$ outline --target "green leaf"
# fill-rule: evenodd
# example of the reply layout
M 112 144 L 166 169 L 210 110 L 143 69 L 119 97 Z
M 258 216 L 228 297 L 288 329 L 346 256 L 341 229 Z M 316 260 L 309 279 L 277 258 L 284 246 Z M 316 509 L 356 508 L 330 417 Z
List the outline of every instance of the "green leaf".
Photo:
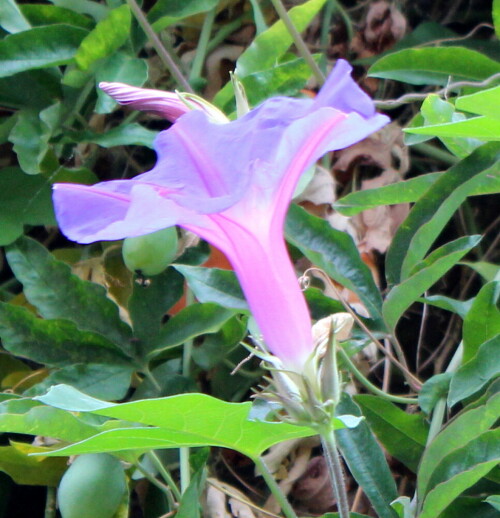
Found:
M 458 97 L 455 102 L 455 105 L 457 109 L 498 119 L 500 119 L 500 86 L 495 87 L 480 91 L 469 95 Z
M 386 261 L 386 276 L 390 284 L 396 284 L 407 278 L 415 265 L 421 261 L 452 216 L 464 200 L 468 196 L 490 175 L 495 175 L 500 169 L 500 146 L 497 142 L 483 145 L 466 158 L 451 168 L 438 179 L 418 201 L 414 206 L 407 218 L 398 229 L 387 254 Z
M 444 309 L 451 312 L 455 313 L 463 319 L 469 310 L 472 304 L 472 299 L 465 301 L 460 301 L 449 297 L 438 295 L 433 296 L 423 297 L 419 299 L 419 303 L 420 302 Z
M 206 336 L 201 345 L 193 349 L 192 356 L 194 362 L 203 369 L 208 371 L 222 362 L 234 346 L 238 345 L 240 341 L 244 339 L 246 335 L 246 325 L 236 316 L 230 319 L 222 326 L 218 332 Z
M 356 293 L 364 304 L 372 317 L 378 320 L 381 316 L 381 296 L 368 267 L 364 264 L 356 247 L 351 237 L 345 233 L 332 228 L 327 221 L 311 215 L 297 205 L 291 205 L 286 221 L 285 230 L 287 239 L 303 253 L 313 264 L 322 269 L 333 279 Z
M 464 156 L 464 152 L 456 153 L 460 148 L 456 145 L 452 148 L 449 143 L 458 140 L 456 139 L 451 140 L 447 137 L 453 137 L 465 139 L 479 139 L 483 141 L 500 141 L 500 119 L 483 116 L 479 116 L 462 121 L 408 128 L 404 129 L 405 132 L 419 134 L 436 136 L 440 137 L 457 156 Z
M 449 389 L 450 381 L 453 373 L 444 372 L 433 376 L 426 381 L 422 387 L 418 395 L 419 407 L 428 415 L 430 415 L 437 402 L 441 399 L 446 399 Z
M 16 124 L 9 135 L 9 141 L 14 144 L 13 148 L 17 155 L 19 164 L 25 173 L 32 174 L 38 174 L 42 172 L 52 173 L 53 168 L 59 164 L 55 161 L 45 162 L 50 152 L 50 148 L 49 141 L 54 131 L 58 128 L 63 112 L 63 107 L 61 103 L 57 102 L 38 113 L 29 109 L 19 113 Z
M 339 430 L 336 434 L 338 444 L 343 457 L 347 464 L 351 473 L 370 501 L 379 518 L 393 518 L 397 516 L 394 510 L 390 507 L 390 503 L 398 497 L 397 490 L 390 470 L 387 463 L 384 453 L 372 434 L 366 422 L 362 422 L 355 428 L 351 429 Z M 360 409 L 348 395 L 344 393 L 336 411 L 345 414 L 361 415 Z
M 359 395 L 354 397 L 355 402 L 360 405 L 370 427 L 389 454 L 399 460 L 415 473 L 425 446 L 428 433 L 428 426 L 421 414 L 408 414 L 392 403 L 379 397 L 370 395 Z
M 278 95 L 289 96 L 295 96 L 299 94 L 300 90 L 304 88 L 311 75 L 311 70 L 308 64 L 301 58 L 278 64 L 271 68 L 264 70 L 251 73 L 239 79 L 244 87 L 250 105 L 255 106 L 270 97 Z M 218 100 L 220 96 L 219 105 L 226 113 L 234 112 L 237 106 L 228 85 L 226 99 L 222 94 L 217 98 Z
M 51 189 L 45 178 L 41 176 L 29 176 L 25 174 L 18 167 L 3 168 L 0 172 L 0 247 L 10 244 L 23 234 L 24 225 L 55 225 L 55 219 L 52 206 Z
M 50 366 L 62 366 L 77 363 L 127 363 L 128 359 L 114 344 L 102 336 L 92 332 L 78 330 L 74 323 L 67 320 L 42 320 L 25 308 L 6 303 L 0 302 L 0 335 L 2 339 L 3 346 L 13 354 Z
M 92 0 L 48 0 L 53 4 L 59 7 L 66 8 L 80 14 L 87 14 L 93 17 L 97 21 L 101 20 L 106 16 L 109 11 L 108 7 L 107 7 Z
M 143 59 L 136 58 L 122 52 L 118 52 L 99 63 L 95 72 L 96 84 L 102 81 L 113 82 L 120 82 L 139 87 L 145 83 L 148 77 L 148 69 L 147 62 Z M 96 113 L 110 113 L 117 105 L 116 101 L 97 87 L 98 99 L 95 110 Z
M 485 499 L 485 502 L 489 503 L 492 506 L 497 510 L 500 511 L 500 495 L 491 495 Z
M 76 142 L 88 142 L 97 144 L 104 148 L 108 148 L 117 146 L 132 145 L 144 146 L 153 149 L 153 142 L 159 132 L 147 129 L 137 123 L 126 123 L 112 129 L 103 134 L 96 133 L 89 131 L 76 132 L 68 133 L 68 136 Z
M 102 427 L 85 423 L 75 415 L 69 412 L 52 407 L 46 406 L 28 399 L 17 399 L 0 402 L 0 432 L 50 437 L 65 441 L 78 441 L 96 434 L 101 431 Z
M 422 104 L 421 109 L 425 124 L 425 127 L 434 128 L 437 126 L 442 126 L 448 123 L 457 123 L 466 120 L 465 114 L 455 112 L 455 106 L 451 103 L 441 99 L 437 94 L 429 94 Z M 455 138 L 446 138 L 442 137 L 441 139 L 445 146 L 455 155 L 462 158 L 468 155 L 482 143 L 473 139 Z M 406 128 L 407 132 L 412 133 L 419 133 L 417 126 L 414 125 L 410 128 Z M 439 133 L 431 133 L 428 134 L 440 136 Z
M 411 179 L 372 189 L 368 189 L 351 193 L 343 197 L 332 205 L 339 212 L 347 216 L 353 216 L 365 210 L 377 207 L 383 205 L 392 205 L 400 203 L 411 203 L 415 202 L 428 191 L 428 190 L 444 173 L 439 172 L 422 175 Z M 467 196 L 472 196 L 490 194 L 495 194 L 500 192 L 500 175 L 491 174 L 484 177 L 482 182 L 476 185 Z
M 500 310 L 498 306 L 500 299 L 500 281 L 494 281 L 483 286 L 481 290 L 474 299 L 471 307 L 464 319 L 463 328 L 463 338 L 464 346 L 463 363 L 467 362 L 475 356 L 480 345 L 500 333 Z
M 33 110 L 39 110 L 53 103 L 54 98 L 62 97 L 60 79 L 55 71 L 50 69 L 48 70 L 33 70 L 26 72 L 22 72 L 8 77 L 0 78 L 0 100 L 3 106 L 18 109 L 25 108 L 29 108 Z M 13 116 L 11 120 L 15 120 Z
M 48 26 L 38 27 L 11 35 L 0 41 L 0 77 L 4 77 L 24 71 L 67 64 L 72 62 L 77 49 L 87 33 L 85 29 L 62 24 L 56 24 Z
M 458 402 L 474 394 L 481 389 L 492 379 L 500 374 L 500 356 L 498 353 L 500 349 L 500 333 L 497 336 L 482 344 L 479 348 L 476 355 L 466 363 L 461 366 L 454 374 L 450 386 L 450 392 L 448 398 L 448 406 L 452 407 Z
M 9 264 L 17 278 L 24 286 L 24 292 L 28 300 L 35 306 L 43 317 L 49 319 L 57 318 L 67 319 L 75 323 L 80 330 L 91 331 L 102 335 L 126 351 L 130 350 L 131 329 L 119 319 L 118 308 L 106 295 L 104 288 L 96 284 L 83 280 L 72 274 L 69 266 L 62 262 L 57 260 L 41 245 L 30 238 L 21 238 L 8 248 L 6 254 Z
M 88 70 L 92 64 L 100 59 L 110 56 L 122 46 L 129 36 L 131 21 L 131 14 L 128 5 L 126 4 L 110 11 L 83 40 L 75 56 L 75 61 L 79 68 L 84 71 Z
M 290 439 L 314 435 L 315 431 L 309 427 L 278 423 L 249 421 L 248 417 L 252 404 L 248 402 L 244 403 L 228 403 L 203 394 L 183 394 L 165 398 L 151 399 L 115 405 L 92 399 L 67 386 L 56 386 L 51 389 L 47 395 L 37 398 L 46 404 L 76 411 L 84 411 L 96 406 L 92 413 L 151 426 L 157 428 L 145 428 L 115 429 L 98 434 L 89 439 L 76 444 L 50 453 L 49 455 L 65 455 L 74 452 L 122 451 L 133 449 L 176 448 L 183 446 L 203 446 L 210 445 L 234 449 L 254 459 L 272 445 Z M 346 426 L 337 418 L 334 424 L 339 428 Z
M 442 460 L 433 473 L 429 481 L 429 487 L 434 488 L 426 495 L 419 518 L 433 518 L 446 508 L 449 504 L 465 490 L 474 484 L 500 462 L 500 429 L 495 429 L 484 433 L 473 439 L 462 448 L 455 450 Z
M 481 275 L 483 279 L 489 282 L 496 280 L 500 280 L 499 273 L 500 275 L 500 265 L 493 264 L 485 261 L 469 262 L 464 261 L 459 264 L 465 265 L 471 268 Z
M 56 486 L 67 467 L 67 459 L 42 458 L 28 456 L 27 452 L 33 453 L 41 449 L 26 445 L 26 453 L 20 449 L 21 443 L 18 448 L 11 446 L 6 446 L 0 447 L 0 471 L 7 473 L 17 484 L 27 485 Z
M 440 84 L 445 85 L 449 80 L 449 76 L 453 76 L 453 81 L 465 79 L 482 81 L 495 74 L 500 72 L 500 63 L 499 63 L 476 51 L 461 47 L 429 47 L 416 49 L 408 49 L 393 53 L 378 60 L 368 71 L 368 76 L 395 80 L 417 85 Z
M 223 324 L 229 320 L 234 314 L 233 310 L 227 309 L 212 303 L 202 303 L 191 305 L 183 309 L 176 315 L 170 318 L 168 322 L 164 325 L 159 334 L 152 345 L 152 349 L 147 356 L 150 358 L 154 358 L 170 348 L 177 346 L 200 335 L 219 331 Z
M 446 426 L 433 440 L 424 453 L 419 469 L 417 480 L 417 492 L 421 501 L 431 488 L 429 484 L 432 474 L 438 467 L 446 456 L 455 450 L 462 448 L 475 438 L 487 431 L 495 424 L 500 414 L 500 393 L 497 393 L 488 399 L 486 404 L 473 409 L 464 411 Z
M 353 216 L 365 210 L 375 208 L 382 205 L 392 205 L 400 203 L 411 203 L 416 201 L 441 177 L 443 173 L 430 173 L 407 180 L 395 183 L 386 186 L 358 191 L 349 194 L 336 201 L 333 206 L 337 211 L 346 216 Z
M 469 251 L 480 241 L 481 236 L 471 236 L 458 239 L 450 243 L 444 245 L 433 252 L 423 261 L 416 265 L 414 269 L 405 280 L 391 289 L 384 302 L 382 311 L 386 323 L 389 328 L 394 330 L 398 321 L 409 306 L 419 298 L 422 293 L 428 289 L 436 282 L 451 268 Z
M 154 31 L 159 32 L 170 25 L 190 16 L 200 13 L 206 12 L 217 6 L 219 0 L 158 0 L 151 9 L 148 14 L 148 19 L 153 25 Z
M 243 311 L 248 311 L 248 306 L 238 281 L 234 272 L 232 271 L 215 268 L 198 267 L 174 264 L 174 268 L 180 272 L 186 279 L 197 300 L 203 303 L 212 302 L 227 308 L 237 309 Z
M 235 73 L 240 80 L 254 73 L 272 69 L 275 67 L 279 60 L 286 52 L 293 42 L 292 37 L 281 20 L 276 22 L 268 29 L 257 36 L 252 43 L 238 59 Z M 289 10 L 288 13 L 296 28 L 300 32 L 306 29 L 309 24 L 325 3 L 326 0 L 310 0 Z M 228 84 L 214 97 L 214 103 L 220 106 L 225 106 L 231 99 L 233 95 L 232 85 Z
M 134 283 L 133 292 L 129 300 L 128 307 L 129 313 L 133 324 L 134 336 L 145 343 L 147 348 L 148 344 L 158 335 L 162 319 L 170 308 L 180 299 L 184 291 L 184 284 L 183 277 L 170 267 L 161 274 L 150 278 L 148 284 Z
M 500 38 L 500 0 L 493 0 L 493 4 L 492 15 L 495 31 L 497 38 Z
M 90 31 L 95 25 L 93 20 L 86 16 L 69 9 L 52 5 L 30 4 L 20 6 L 21 11 L 32 26 L 41 26 L 53 24 L 65 24 L 82 28 Z
M 192 477 L 188 486 L 183 494 L 177 510 L 175 514 L 177 518 L 201 518 L 201 508 L 200 503 L 202 495 L 205 490 L 205 482 L 207 474 L 207 470 L 205 466 L 201 466 Z
M 466 517 L 481 518 L 498 518 L 498 513 L 486 503 L 482 502 L 480 498 L 476 498 L 464 496 L 460 496 L 455 500 L 440 514 L 440 518 L 462 518 Z
M 14 0 L 4 0 L 0 5 L 0 26 L 6 31 L 10 33 L 16 33 L 31 29 L 31 27 Z
M 120 363 L 93 363 L 98 360 L 97 358 L 88 363 L 75 363 L 50 372 L 48 376 L 29 389 L 24 392 L 26 396 L 36 396 L 44 393 L 53 386 L 59 384 L 69 384 L 79 390 L 84 391 L 91 396 L 113 401 L 125 399 L 130 389 L 132 375 L 134 369 L 130 364 Z

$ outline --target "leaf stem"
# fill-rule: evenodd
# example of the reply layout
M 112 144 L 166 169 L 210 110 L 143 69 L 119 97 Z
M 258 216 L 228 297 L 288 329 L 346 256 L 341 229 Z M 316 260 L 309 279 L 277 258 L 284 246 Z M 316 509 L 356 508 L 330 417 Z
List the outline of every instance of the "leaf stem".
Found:
M 166 485 L 161 482 L 151 473 L 146 469 L 139 464 L 138 462 L 135 466 L 136 469 L 143 474 L 146 479 L 148 480 L 165 494 L 168 501 L 169 506 L 172 510 L 176 509 L 177 505 L 173 497 L 171 489 Z
M 418 400 L 419 399 L 393 395 L 386 392 L 380 389 L 369 381 L 359 370 L 349 357 L 347 353 L 340 347 L 337 349 L 340 354 L 343 360 L 347 365 L 349 369 L 360 383 L 372 392 L 388 400 L 396 403 L 405 404 L 418 404 Z
M 281 489 L 270 471 L 261 457 L 258 457 L 253 459 L 259 473 L 264 479 L 268 487 L 276 500 L 280 506 L 282 511 L 287 518 L 297 518 L 296 514 L 286 497 L 281 490 Z
M 44 518 L 56 518 L 56 488 L 52 486 L 47 486 L 46 499 L 44 514 Z
M 190 451 L 189 447 L 181 447 L 179 450 L 180 473 L 181 491 L 183 495 L 190 483 L 190 479 L 191 479 L 189 459 L 190 455 Z M 183 347 L 182 370 L 182 375 L 185 377 L 189 377 L 190 373 L 191 360 L 193 345 L 193 340 L 191 339 L 184 343 Z M 193 304 L 194 300 L 194 293 L 188 288 L 186 288 L 186 307 Z
M 194 93 L 192 88 L 173 59 L 167 51 L 139 6 L 135 0 L 126 0 L 137 21 L 150 40 L 158 55 L 161 60 L 171 73 L 179 85 L 187 92 Z
M 336 443 L 335 432 L 330 425 L 329 429 L 320 430 L 320 435 L 331 481 L 334 494 L 337 501 L 337 506 L 340 518 L 349 518 L 350 514 L 349 510 L 349 506 L 345 484 L 343 471 Z
M 181 501 L 181 493 L 178 488 L 169 471 L 165 467 L 160 459 L 154 450 L 150 450 L 145 454 L 156 468 L 169 487 L 177 501 Z
M 302 37 L 296 28 L 288 14 L 281 0 L 271 0 L 272 3 L 279 17 L 292 37 L 294 42 L 301 57 L 305 60 L 319 84 L 322 85 L 325 81 L 325 77 L 308 48 Z
M 217 7 L 214 7 L 206 13 L 197 46 L 195 57 L 192 63 L 189 79 L 191 82 L 201 77 L 202 70 L 207 52 L 207 48 L 212 30 L 217 11 Z

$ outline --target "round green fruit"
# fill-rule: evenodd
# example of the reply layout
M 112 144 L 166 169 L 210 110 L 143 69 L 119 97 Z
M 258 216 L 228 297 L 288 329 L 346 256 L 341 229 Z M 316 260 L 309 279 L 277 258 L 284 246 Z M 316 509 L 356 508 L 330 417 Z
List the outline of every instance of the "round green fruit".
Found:
M 138 272 L 146 276 L 153 276 L 158 274 L 165 270 L 171 263 L 175 257 L 177 251 L 178 241 L 177 232 L 175 227 L 170 227 L 145 235 L 136 237 L 126 238 L 123 243 L 122 253 L 125 264 L 127 268 L 134 272 Z
M 58 488 L 57 499 L 62 518 L 112 518 L 118 509 L 126 490 L 126 479 L 123 467 L 118 459 L 110 455 L 102 453 L 87 454 L 77 457 L 62 477 Z

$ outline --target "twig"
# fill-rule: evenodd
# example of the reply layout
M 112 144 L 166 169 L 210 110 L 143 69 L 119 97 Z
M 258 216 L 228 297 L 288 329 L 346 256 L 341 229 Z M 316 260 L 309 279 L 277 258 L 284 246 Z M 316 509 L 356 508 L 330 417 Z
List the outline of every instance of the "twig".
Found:
M 416 93 L 408 93 L 396 99 L 388 100 L 385 101 L 379 100 L 374 101 L 376 107 L 380 109 L 389 109 L 396 108 L 402 105 L 423 100 L 430 94 L 428 93 L 424 93 L 420 94 Z M 466 87 L 483 88 L 488 86 L 498 79 L 500 79 L 500 73 L 497 73 L 480 82 L 468 81 L 461 81 L 450 83 L 445 87 L 435 92 L 430 92 L 439 95 L 446 95 L 450 90 L 454 90 L 458 88 Z
M 271 0 L 272 3 L 281 20 L 292 37 L 296 47 L 300 55 L 306 62 L 311 69 L 317 81 L 321 86 L 325 81 L 325 76 L 314 59 L 303 39 L 290 18 L 281 0 Z
M 159 38 L 137 3 L 136 0 L 126 0 L 139 24 L 150 40 L 157 53 L 161 60 L 171 73 L 179 85 L 187 92 L 194 93 L 192 88 L 182 73 L 173 59 L 167 51 Z

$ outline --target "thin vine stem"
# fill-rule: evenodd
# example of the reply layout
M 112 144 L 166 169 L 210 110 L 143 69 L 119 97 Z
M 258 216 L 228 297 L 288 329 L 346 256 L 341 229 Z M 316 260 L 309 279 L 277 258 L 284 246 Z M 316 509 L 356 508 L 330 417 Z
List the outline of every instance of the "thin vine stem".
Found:
M 206 55 L 207 55 L 207 48 L 217 12 L 217 8 L 215 7 L 206 13 L 197 46 L 195 57 L 192 63 L 189 80 L 192 81 L 201 77 L 202 70 Z
M 150 40 L 158 55 L 161 60 L 171 73 L 180 87 L 181 87 L 187 92 L 194 93 L 192 88 L 175 62 L 166 49 L 158 36 L 135 0 L 126 0 L 137 21 Z
M 310 68 L 319 84 L 322 85 L 325 81 L 325 76 L 314 59 L 314 58 L 309 50 L 300 33 L 299 33 L 285 8 L 281 0 L 271 0 L 272 3 L 278 15 L 289 33 L 292 37 L 296 47 L 301 57 L 303 58 Z
M 349 510 L 349 506 L 345 484 L 344 476 L 335 436 L 335 432 L 330 426 L 329 429 L 320 431 L 320 435 L 324 453 L 334 494 L 336 499 L 339 515 L 340 518 L 349 518 L 350 514 Z
M 168 470 L 167 470 L 158 456 L 153 450 L 146 452 L 146 455 L 152 463 L 158 470 L 158 471 L 169 487 L 177 500 L 180 501 L 181 497 L 181 493 L 178 488 L 176 484 Z
M 287 518 L 298 518 L 295 512 L 285 496 L 282 491 L 271 472 L 269 470 L 264 461 L 259 457 L 254 459 L 253 459 L 259 473 L 263 478 L 274 497 L 280 506 L 282 511 Z

